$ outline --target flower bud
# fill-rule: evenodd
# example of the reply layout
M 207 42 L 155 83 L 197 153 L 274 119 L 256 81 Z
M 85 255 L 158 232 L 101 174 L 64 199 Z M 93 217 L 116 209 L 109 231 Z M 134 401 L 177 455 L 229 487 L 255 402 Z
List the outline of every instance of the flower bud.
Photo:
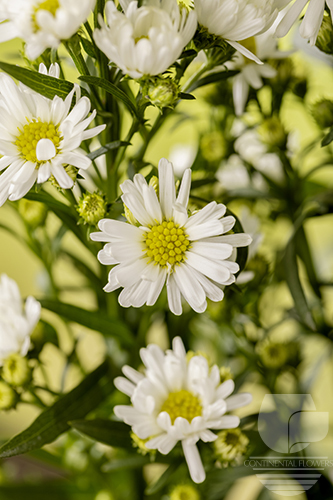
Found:
M 215 454 L 218 460 L 223 463 L 237 462 L 237 460 L 243 456 L 246 452 L 249 440 L 245 434 L 240 431 L 239 427 L 234 429 L 230 429 L 224 430 L 218 433 L 218 437 L 213 443 Z
M 179 95 L 179 85 L 170 78 L 155 77 L 149 80 L 148 81 L 143 89 L 143 93 L 148 100 L 155 106 L 161 109 L 167 107 L 173 107 L 178 99 Z
M 333 125 L 333 101 L 326 99 L 322 99 L 313 105 L 312 110 L 312 115 L 316 122 L 320 128 L 324 129 Z
M 35 229 L 40 226 L 43 226 L 45 223 L 48 211 L 46 205 L 40 202 L 28 200 L 22 197 L 18 202 L 18 210 L 23 219 L 31 228 L 31 229 Z
M 189 484 L 180 484 L 182 485 L 178 485 L 171 491 L 170 496 L 170 500 L 200 500 L 200 495 L 197 489 L 193 486 Z
M 287 361 L 289 356 L 288 351 L 288 346 L 283 343 L 278 343 L 266 338 L 256 346 L 256 350 L 264 366 L 271 369 L 278 369 L 285 365 Z
M 134 432 L 130 432 L 130 436 L 132 440 L 132 444 L 134 448 L 137 448 L 138 453 L 144 456 L 148 454 L 152 455 L 150 456 L 155 456 L 156 452 L 156 450 L 152 450 L 147 448 L 145 444 L 150 440 L 150 438 L 144 439 L 139 438 Z
M 325 12 L 321 26 L 318 33 L 315 45 L 321 51 L 332 56 L 333 52 L 333 27 L 331 19 L 331 16 L 326 13 Z
M 21 387 L 27 385 L 31 380 L 32 376 L 32 372 L 29 366 L 27 359 L 23 357 L 16 353 L 15 353 L 8 357 L 5 361 L 2 370 L 2 378 L 9 384 L 15 386 Z
M 277 116 L 273 116 L 263 121 L 263 122 L 258 128 L 258 132 L 262 141 L 263 142 L 270 146 L 282 147 L 285 145 L 287 138 L 284 128 L 280 120 Z
M 157 176 L 152 176 L 149 182 L 149 186 L 152 186 L 154 189 L 158 197 L 159 193 L 159 181 Z
M 218 162 L 222 160 L 226 153 L 227 149 L 227 145 L 222 132 L 218 131 L 212 131 L 202 136 L 200 143 L 201 151 L 203 158 L 209 162 Z
M 133 214 L 125 204 L 124 205 L 124 214 L 123 214 L 129 223 L 136 226 L 137 224 L 138 226 L 138 222 L 136 219 Z
M 0 380 L 0 410 L 9 410 L 13 408 L 15 408 L 18 398 L 17 393 L 8 385 L 4 382 Z
M 220 379 L 221 383 L 222 383 L 228 380 L 233 379 L 232 373 L 229 367 L 224 367 L 224 366 L 220 368 Z
M 106 215 L 107 209 L 107 205 L 104 196 L 96 192 L 91 194 L 85 194 L 80 199 L 78 203 L 77 210 L 84 224 L 88 224 L 94 226 Z
M 268 64 L 274 68 L 277 72 L 276 76 L 270 79 L 272 86 L 281 92 L 287 87 L 292 77 L 293 77 L 294 67 L 293 61 L 289 57 L 284 59 L 269 59 Z

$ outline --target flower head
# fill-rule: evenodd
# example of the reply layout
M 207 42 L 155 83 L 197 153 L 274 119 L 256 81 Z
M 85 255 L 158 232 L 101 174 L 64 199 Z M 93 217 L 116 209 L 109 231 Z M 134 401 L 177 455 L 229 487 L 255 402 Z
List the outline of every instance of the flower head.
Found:
M 28 297 L 23 308 L 22 301 L 19 289 L 15 281 L 3 274 L 0 281 L 0 366 L 2 366 L 7 358 L 11 355 L 15 353 L 25 356 L 29 350 L 30 344 L 30 336 L 39 319 L 41 306 L 32 296 Z
M 128 366 L 123 366 L 123 373 L 127 378 L 119 377 L 115 379 L 115 386 L 131 398 L 132 406 L 118 406 L 114 408 L 115 414 L 132 428 L 133 432 L 143 439 L 149 438 L 145 445 L 149 449 L 156 449 L 163 454 L 168 454 L 180 440 L 192 480 L 197 483 L 205 481 L 205 473 L 196 444 L 200 439 L 205 442 L 211 442 L 217 440 L 217 435 L 210 430 L 235 428 L 240 424 L 237 416 L 225 415 L 228 411 L 247 405 L 253 399 L 249 393 L 243 393 L 229 397 L 234 389 L 234 383 L 231 379 L 220 384 L 220 374 L 218 366 L 214 365 L 210 368 L 206 359 L 201 356 L 194 356 L 187 362 L 186 352 L 180 337 L 173 339 L 173 349 L 164 352 L 156 345 L 152 344 L 140 351 L 141 358 L 146 368 L 145 375 Z
M 12 201 L 22 198 L 29 190 L 35 182 L 42 183 L 47 181 L 52 174 L 62 188 L 69 188 L 73 186 L 73 181 L 66 172 L 64 167 L 70 165 L 83 169 L 89 168 L 91 162 L 79 147 L 82 141 L 95 136 L 106 127 L 103 125 L 87 130 L 86 129 L 95 117 L 95 111 L 87 118 L 91 104 L 87 97 L 80 97 L 79 87 L 75 86 L 65 100 L 55 95 L 52 101 L 31 90 L 27 92 L 23 86 L 17 86 L 9 76 L 3 73 L 0 76 L 0 104 L 1 108 L 0 121 L 0 154 L 3 155 L 0 161 L 0 171 L 5 170 L 0 177 L 0 207 L 8 198 Z M 75 91 L 77 92 L 77 101 L 72 110 L 70 110 Z
M 165 159 L 159 161 L 159 196 L 153 186 L 149 186 L 141 174 L 135 175 L 133 181 L 127 180 L 120 186 L 123 192 L 122 200 L 137 222 L 137 225 L 115 220 L 103 219 L 99 222 L 100 233 L 91 233 L 92 240 L 108 242 L 98 254 L 99 261 L 106 265 L 115 265 L 109 274 L 109 281 L 103 290 L 111 292 L 121 287 L 125 289 L 119 294 L 119 303 L 124 307 L 140 307 L 145 304 L 154 305 L 166 282 L 169 307 L 174 314 L 178 315 L 182 313 L 181 300 L 182 296 L 196 312 L 203 312 L 207 306 L 206 297 L 216 302 L 223 299 L 222 286 L 234 283 L 239 267 L 231 258 L 235 247 L 250 245 L 251 237 L 245 233 L 224 235 L 235 225 L 235 218 L 231 216 L 224 217 L 226 210 L 224 205 L 212 202 L 196 213 L 188 215 L 188 206 L 191 178 L 191 172 L 188 168 L 184 174 L 177 198 L 172 164 Z
M 0 19 L 8 21 L 0 25 L 0 42 L 7 41 L 17 37 L 22 38 L 26 44 L 26 53 L 29 59 L 33 60 L 40 56 L 47 48 L 52 48 L 57 49 L 62 40 L 66 40 L 76 33 L 83 22 L 85 22 L 95 5 L 96 0 L 12 0 L 9 2 L 3 0 L 0 3 Z
M 214 442 L 214 450 L 217 457 L 221 462 L 225 463 L 232 462 L 236 462 L 247 451 L 247 447 L 249 443 L 249 439 L 245 434 L 241 432 L 239 428 L 234 429 L 229 429 L 221 431 L 217 434 L 218 438 Z
M 104 23 L 104 19 L 100 16 L 99 20 L 101 28 L 94 31 L 94 38 L 97 45 L 105 54 L 113 62 L 126 74 L 134 78 L 140 78 L 145 75 L 157 75 L 164 72 L 177 60 L 184 48 L 192 38 L 195 32 L 197 24 L 196 15 L 193 11 L 189 12 L 184 7 L 181 11 L 176 0 L 147 0 L 140 8 L 137 1 L 120 0 L 124 13 L 119 12 L 112 1 L 107 2 L 105 10 L 108 26 Z
M 244 55 L 260 63 L 260 60 L 249 50 L 237 42 L 267 31 L 271 26 L 275 20 L 278 14 L 278 8 L 280 8 L 281 0 L 194 0 L 194 4 L 198 19 L 199 24 L 207 28 L 208 32 L 223 38 Z
M 200 500 L 200 495 L 197 489 L 195 488 L 190 484 L 180 484 L 175 487 L 175 489 L 174 487 L 170 493 L 169 498 L 171 500 Z

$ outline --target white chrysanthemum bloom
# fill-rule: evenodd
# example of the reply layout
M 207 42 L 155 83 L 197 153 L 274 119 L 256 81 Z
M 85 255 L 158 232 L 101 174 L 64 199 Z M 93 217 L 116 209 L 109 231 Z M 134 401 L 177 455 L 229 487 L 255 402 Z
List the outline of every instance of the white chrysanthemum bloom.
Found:
M 33 60 L 40 56 L 47 48 L 57 49 L 62 40 L 67 40 L 73 36 L 87 19 L 94 7 L 97 0 L 12 0 L 2 0 L 0 3 L 0 19 L 5 20 L 0 26 L 0 42 L 7 41 L 17 37 L 22 38 L 26 44 L 26 54 L 29 59 Z
M 186 8 L 180 8 L 176 0 L 148 0 L 140 8 L 137 1 L 119 0 L 125 14 L 119 12 L 112 1 L 107 2 L 105 10 L 108 27 L 104 22 L 103 17 L 99 17 L 101 28 L 94 31 L 94 39 L 99 49 L 126 74 L 136 79 L 146 75 L 157 75 L 167 70 L 178 58 L 195 33 L 197 25 L 196 14 L 192 11 L 188 12 Z
M 22 304 L 22 300 L 19 289 L 15 281 L 3 274 L 0 279 L 0 366 L 2 366 L 5 360 L 11 355 L 16 353 L 22 356 L 26 355 L 30 346 L 30 336 L 38 321 L 39 321 L 41 308 L 40 303 L 30 296 L 27 299 L 23 308 Z
M 303 38 L 309 39 L 311 45 L 315 44 L 323 20 L 325 8 L 325 3 L 329 7 L 332 19 L 333 19 L 333 1 L 331 0 L 309 0 L 296 0 L 287 12 L 277 28 L 275 35 L 281 37 L 286 35 L 299 18 L 306 4 L 309 3 L 300 28 L 300 33 Z
M 209 33 L 222 37 L 232 46 L 248 58 L 260 63 L 260 59 L 249 50 L 238 42 L 267 31 L 273 24 L 278 14 L 279 10 L 291 0 L 194 0 L 194 4 L 198 19 L 199 24 L 206 28 Z
M 142 439 L 149 439 L 144 445 L 149 449 L 156 449 L 163 454 L 168 454 L 180 440 L 192 480 L 197 483 L 205 481 L 205 473 L 196 444 L 199 440 L 210 442 L 217 440 L 217 435 L 210 430 L 237 428 L 240 420 L 237 416 L 225 415 L 229 411 L 249 404 L 252 399 L 251 394 L 243 393 L 229 397 L 234 389 L 234 383 L 231 379 L 221 383 L 218 365 L 209 366 L 206 358 L 198 354 L 188 360 L 181 338 L 177 337 L 173 340 L 173 349 L 163 352 L 157 345 L 151 344 L 139 352 L 146 369 L 143 375 L 127 365 L 122 370 L 127 379 L 120 377 L 115 379 L 116 387 L 131 398 L 131 406 L 115 406 L 114 411 L 116 416 L 132 427 L 132 431 Z
M 130 211 L 131 224 L 111 219 L 104 219 L 99 222 L 100 232 L 91 234 L 92 240 L 108 242 L 98 254 L 99 261 L 106 265 L 115 265 L 109 274 L 109 281 L 104 290 L 108 292 L 124 287 L 119 296 L 119 302 L 123 307 L 152 305 L 156 302 L 166 282 L 169 309 L 178 316 L 182 313 L 182 296 L 196 312 L 204 312 L 207 306 L 206 297 L 216 302 L 223 299 L 222 286 L 235 283 L 235 275 L 239 270 L 238 264 L 231 259 L 235 247 L 248 246 L 251 241 L 250 236 L 244 233 L 224 235 L 235 225 L 235 218 L 231 216 L 224 217 L 226 210 L 224 205 L 212 202 L 197 212 L 189 215 L 187 210 L 191 181 L 191 169 L 186 169 L 176 198 L 173 165 L 164 158 L 159 161 L 159 197 L 153 186 L 149 185 L 141 174 L 135 175 L 133 181 L 127 180 L 121 185 L 123 203 Z
M 80 97 L 80 88 L 76 85 L 64 101 L 56 95 L 52 101 L 31 90 L 26 90 L 24 86 L 17 86 L 8 75 L 0 73 L 0 153 L 2 157 L 0 161 L 0 171 L 5 170 L 0 176 L 0 207 L 8 198 L 12 201 L 22 198 L 29 190 L 35 182 L 42 183 L 47 181 L 52 174 L 62 188 L 69 188 L 73 187 L 73 181 L 66 172 L 64 166 L 71 165 L 81 169 L 87 169 L 92 162 L 80 148 L 81 142 L 97 135 L 104 129 L 105 125 L 100 126 L 86 130 L 96 115 L 96 110 L 87 118 L 91 105 L 90 100 L 86 97 Z M 77 101 L 72 110 L 70 110 L 75 91 L 77 95 Z
M 291 52 L 280 52 L 277 47 L 276 39 L 269 33 L 250 38 L 243 44 L 263 62 L 262 66 L 250 61 L 238 52 L 234 61 L 226 65 L 231 69 L 240 69 L 239 73 L 233 78 L 233 97 L 236 115 L 241 116 L 244 112 L 245 107 L 248 97 L 250 88 L 259 89 L 263 86 L 263 82 L 262 78 L 274 78 L 278 72 L 274 68 L 265 61 L 268 59 L 281 59 L 288 56 Z

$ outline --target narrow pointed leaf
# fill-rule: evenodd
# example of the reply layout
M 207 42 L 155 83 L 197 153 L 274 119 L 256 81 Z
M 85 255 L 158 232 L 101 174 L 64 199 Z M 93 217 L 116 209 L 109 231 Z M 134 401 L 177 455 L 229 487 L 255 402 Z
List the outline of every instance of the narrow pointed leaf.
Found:
M 133 443 L 130 437 L 130 427 L 122 422 L 102 419 L 95 419 L 93 420 L 77 420 L 70 422 L 71 426 L 78 431 L 95 440 L 110 446 L 114 447 L 127 448 L 133 450 Z
M 0 449 L 0 458 L 5 458 L 29 452 L 40 448 L 47 444 L 51 443 L 70 428 L 68 422 L 72 420 L 82 418 L 97 407 L 113 389 L 110 376 L 106 377 L 109 372 L 109 363 L 106 361 L 84 379 L 77 387 L 61 398 L 52 406 L 43 411 L 29 427 L 6 443 Z
M 110 143 L 109 143 L 104 146 L 101 147 L 94 151 L 93 151 L 87 155 L 92 161 L 99 157 L 100 156 L 105 154 L 111 150 L 117 149 L 118 148 L 122 146 L 126 146 L 132 144 L 126 141 L 114 141 Z
M 60 79 L 50 76 L 18 66 L 10 64 L 0 61 L 0 69 L 30 88 L 47 98 L 52 99 L 57 95 L 64 100 L 71 91 L 72 91 L 74 84 L 68 81 Z M 89 94 L 85 90 L 81 88 L 81 94 L 89 97 Z

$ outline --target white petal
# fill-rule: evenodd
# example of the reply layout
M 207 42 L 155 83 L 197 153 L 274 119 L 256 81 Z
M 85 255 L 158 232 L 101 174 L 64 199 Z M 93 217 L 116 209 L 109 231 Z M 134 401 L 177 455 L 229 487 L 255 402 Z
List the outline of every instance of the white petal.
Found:
M 114 384 L 117 389 L 127 395 L 131 397 L 133 394 L 135 389 L 135 385 L 125 378 L 123 377 L 116 377 L 114 380 Z
M 185 440 L 182 441 L 182 445 L 186 461 L 189 469 L 190 475 L 192 479 L 196 484 L 201 483 L 205 480 L 206 476 L 201 459 L 199 452 L 195 444 L 188 444 Z
M 183 175 L 182 181 L 179 190 L 179 191 L 176 202 L 180 204 L 186 209 L 188 204 L 190 191 L 191 183 L 191 169 L 186 169 Z
M 218 388 L 216 392 L 216 397 L 219 399 L 224 399 L 228 397 L 233 391 L 235 387 L 235 384 L 233 380 L 231 379 L 229 379 L 221 384 Z
M 160 202 L 163 214 L 167 219 L 171 219 L 172 215 L 172 208 L 176 198 L 175 193 L 175 185 L 173 167 L 169 161 L 163 158 L 159 162 L 158 168 L 159 176 L 159 194 Z
M 175 281 L 174 276 L 175 275 L 171 275 L 168 280 L 167 283 L 167 290 L 168 304 L 171 312 L 176 315 L 178 316 L 182 314 L 181 294 L 179 289 Z
M 242 407 L 251 403 L 252 399 L 252 395 L 249 393 L 241 393 L 232 396 L 226 400 L 227 406 L 227 411 L 229 411 Z
M 207 258 L 188 251 L 186 254 L 187 259 L 186 262 L 187 264 L 216 282 L 222 283 L 230 278 L 230 274 L 229 270 L 224 267 L 222 263 L 213 261 Z

